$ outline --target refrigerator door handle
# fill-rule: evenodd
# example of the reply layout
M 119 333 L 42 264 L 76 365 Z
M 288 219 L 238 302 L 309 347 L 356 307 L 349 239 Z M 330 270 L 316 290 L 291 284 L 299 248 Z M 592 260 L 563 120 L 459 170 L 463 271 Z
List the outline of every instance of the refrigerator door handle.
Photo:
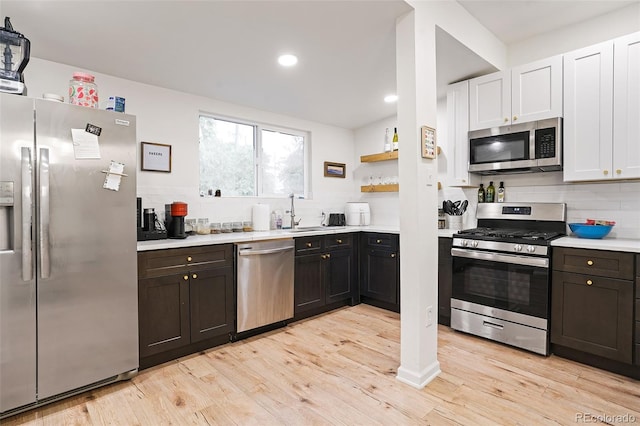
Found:
M 22 186 L 21 190 L 22 208 L 21 222 L 22 226 L 22 277 L 24 281 L 31 281 L 33 278 L 33 262 L 32 239 L 32 218 L 33 198 L 31 149 L 27 147 L 21 147 L 21 178 Z
M 49 148 L 40 148 L 39 171 L 39 179 L 40 187 L 39 202 L 39 217 L 40 265 L 39 263 L 40 274 L 42 278 L 49 278 L 50 274 L 49 232 L 50 222 L 50 209 L 49 161 Z

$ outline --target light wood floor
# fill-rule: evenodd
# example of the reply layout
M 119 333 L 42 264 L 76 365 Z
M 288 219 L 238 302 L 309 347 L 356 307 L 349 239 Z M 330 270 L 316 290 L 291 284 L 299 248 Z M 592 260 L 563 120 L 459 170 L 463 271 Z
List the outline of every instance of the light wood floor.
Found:
M 443 373 L 424 389 L 418 390 L 395 380 L 399 359 L 399 315 L 365 305 L 359 305 L 293 324 L 270 333 L 219 347 L 144 371 L 130 381 L 112 385 L 4 420 L 1 424 L 68 425 L 108 424 L 113 425 L 236 425 L 386 425 L 427 424 L 504 425 L 577 424 L 584 412 L 594 416 L 635 416 L 635 423 L 640 423 L 640 382 L 556 357 L 543 357 L 440 327 L 438 356 Z M 611 424 L 622 423 L 621 418 L 605 418 Z

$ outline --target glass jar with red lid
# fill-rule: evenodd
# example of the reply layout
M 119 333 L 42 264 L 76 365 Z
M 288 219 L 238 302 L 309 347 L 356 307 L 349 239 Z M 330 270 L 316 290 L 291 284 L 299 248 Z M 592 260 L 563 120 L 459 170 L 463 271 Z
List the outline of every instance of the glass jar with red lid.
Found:
M 69 86 L 69 101 L 71 104 L 94 108 L 98 108 L 99 99 L 97 86 L 94 82 L 95 77 L 90 74 L 80 72 L 76 72 L 70 81 Z

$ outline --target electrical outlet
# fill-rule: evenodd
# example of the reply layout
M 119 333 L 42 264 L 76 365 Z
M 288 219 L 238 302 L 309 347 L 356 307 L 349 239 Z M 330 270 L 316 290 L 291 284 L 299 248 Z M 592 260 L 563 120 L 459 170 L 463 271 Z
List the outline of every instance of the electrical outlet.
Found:
M 432 306 L 428 306 L 426 312 L 426 326 L 428 327 L 432 325 L 433 323 L 433 308 Z

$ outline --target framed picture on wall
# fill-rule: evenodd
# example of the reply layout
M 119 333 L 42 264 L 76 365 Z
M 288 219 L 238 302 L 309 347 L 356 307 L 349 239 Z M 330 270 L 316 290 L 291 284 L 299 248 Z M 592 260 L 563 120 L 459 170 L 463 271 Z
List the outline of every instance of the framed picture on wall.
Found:
M 436 157 L 436 129 L 426 126 L 421 126 L 421 146 L 422 144 L 421 152 L 423 158 L 428 158 L 432 159 Z
M 141 170 L 146 171 L 150 171 L 171 172 L 171 145 L 162 144 L 147 142 L 141 142 Z
M 332 177 L 345 178 L 346 174 L 346 165 L 343 163 L 324 162 L 324 177 Z

